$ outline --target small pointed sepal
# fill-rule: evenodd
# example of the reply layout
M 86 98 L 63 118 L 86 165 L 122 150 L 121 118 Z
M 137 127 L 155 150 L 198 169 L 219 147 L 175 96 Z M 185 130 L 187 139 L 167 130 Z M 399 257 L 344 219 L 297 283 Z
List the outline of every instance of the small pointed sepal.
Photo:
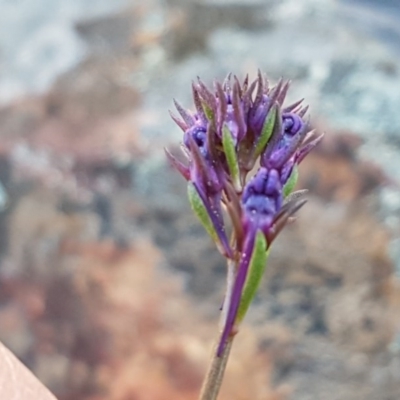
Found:
M 225 154 L 232 182 L 236 191 L 239 192 L 241 191 L 240 173 L 235 144 L 234 140 L 230 131 L 226 124 L 223 127 L 223 134 L 222 139 L 223 147 Z
M 186 180 L 190 180 L 190 172 L 189 167 L 186 166 L 178 160 L 165 148 L 164 147 L 164 151 L 169 162 L 170 162 L 171 166 L 175 168 Z
M 253 157 L 254 159 L 258 158 L 265 148 L 272 135 L 275 125 L 277 114 L 277 108 L 275 104 L 269 112 L 265 121 L 263 125 L 261 133 L 256 144 Z
M 222 217 L 218 218 L 219 210 L 215 209 L 210 204 L 206 205 L 203 200 L 194 184 L 190 181 L 188 184 L 188 197 L 192 209 L 213 241 L 215 242 L 220 253 L 227 257 L 232 257 L 232 252 L 227 241 L 223 226 L 221 226 L 222 221 Z
M 197 190 L 193 184 L 190 181 L 188 184 L 188 196 L 191 207 L 194 212 L 213 241 L 219 244 L 219 238 L 208 212 L 206 207 L 203 202 Z
M 298 171 L 298 167 L 295 165 L 293 168 L 291 173 L 288 179 L 283 188 L 283 194 L 284 198 L 287 198 L 293 191 L 297 183 L 299 174 Z

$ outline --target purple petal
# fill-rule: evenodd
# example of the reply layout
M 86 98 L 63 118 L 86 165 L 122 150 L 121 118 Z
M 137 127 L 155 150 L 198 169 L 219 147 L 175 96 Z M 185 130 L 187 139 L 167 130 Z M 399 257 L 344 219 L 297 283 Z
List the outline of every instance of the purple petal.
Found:
M 281 148 L 272 152 L 267 159 L 264 160 L 264 164 L 267 166 L 278 169 L 282 168 L 285 163 L 293 156 L 301 143 L 307 134 L 306 125 L 304 125 L 301 131 L 295 136 L 286 144 Z
M 304 122 L 301 117 L 294 113 L 284 113 L 282 116 L 283 122 L 283 126 L 284 132 L 286 135 L 293 136 L 300 132 L 304 124 Z

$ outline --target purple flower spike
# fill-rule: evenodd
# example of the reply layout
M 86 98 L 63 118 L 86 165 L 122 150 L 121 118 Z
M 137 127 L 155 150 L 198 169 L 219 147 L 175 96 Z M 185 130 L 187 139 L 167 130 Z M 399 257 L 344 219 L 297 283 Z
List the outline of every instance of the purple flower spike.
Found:
M 189 198 L 194 211 L 220 251 L 235 268 L 225 303 L 224 312 L 225 320 L 221 337 L 216 356 L 222 356 L 227 342 L 236 332 L 257 290 L 266 262 L 271 244 L 292 216 L 306 203 L 300 195 L 304 192 L 293 192 L 297 181 L 299 164 L 323 137 L 308 130 L 308 122 L 303 119 L 309 108 L 303 105 L 303 99 L 286 106 L 284 104 L 290 83 L 282 79 L 271 89 L 267 80 L 259 70 L 256 79 L 249 81 L 248 75 L 242 82 L 230 73 L 223 82 L 215 82 L 211 88 L 198 78 L 192 85 L 194 111 L 188 111 L 175 101 L 179 116 L 170 115 L 183 132 L 183 151 L 188 163 L 183 163 L 166 151 L 169 161 L 188 182 Z

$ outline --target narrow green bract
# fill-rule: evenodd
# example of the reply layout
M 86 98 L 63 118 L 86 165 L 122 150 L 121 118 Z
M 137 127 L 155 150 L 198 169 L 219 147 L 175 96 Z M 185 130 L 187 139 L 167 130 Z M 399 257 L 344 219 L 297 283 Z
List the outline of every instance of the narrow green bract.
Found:
M 202 101 L 201 104 L 205 114 L 206 118 L 211 122 L 212 122 L 214 118 L 214 114 L 211 108 L 209 107 L 205 101 Z
M 275 123 L 277 111 L 276 107 L 274 105 L 269 112 L 262 128 L 262 131 L 256 145 L 254 153 L 254 157 L 257 157 L 262 153 L 271 137 Z
M 219 239 L 216 231 L 215 230 L 212 222 L 206 208 L 195 187 L 190 181 L 188 184 L 188 196 L 192 209 L 204 227 L 207 232 L 214 241 L 214 242 L 219 243 Z
M 294 167 L 290 176 L 283 188 L 283 194 L 285 198 L 292 193 L 297 183 L 299 174 L 297 166 L 294 166 Z
M 236 319 L 236 323 L 240 323 L 245 316 L 251 303 L 255 296 L 259 286 L 266 267 L 269 250 L 267 247 L 267 243 L 264 234 L 258 230 L 255 240 L 253 251 L 250 262 L 248 273 L 242 295 Z
M 228 127 L 224 124 L 223 129 L 223 139 L 222 137 L 223 146 L 229 170 L 235 189 L 239 191 L 241 188 L 240 181 L 239 168 L 235 145 L 230 131 Z

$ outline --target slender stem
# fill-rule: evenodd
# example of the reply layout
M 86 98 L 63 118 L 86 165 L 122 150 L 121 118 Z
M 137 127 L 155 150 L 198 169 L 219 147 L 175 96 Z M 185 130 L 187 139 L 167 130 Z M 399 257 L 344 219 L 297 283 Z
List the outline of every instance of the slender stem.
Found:
M 229 259 L 227 269 L 227 288 L 220 320 L 220 327 L 216 342 L 214 345 L 211 360 L 201 390 L 199 400 L 216 400 L 223 380 L 224 374 L 232 345 L 233 341 L 233 336 L 229 337 L 221 356 L 217 356 L 217 350 L 222 332 L 227 316 L 227 312 L 229 308 L 230 304 L 236 270 L 236 264 Z
M 217 341 L 213 349 L 213 354 L 211 362 L 203 383 L 203 385 L 200 394 L 199 400 L 216 400 L 222 383 L 225 370 L 229 356 L 233 341 L 233 337 L 228 339 L 228 340 L 221 356 L 219 358 L 216 354 L 219 341 Z
M 227 265 L 227 275 L 226 292 L 223 304 L 220 320 L 219 324 L 219 328 L 222 330 L 225 325 L 231 301 L 231 299 L 236 271 L 236 265 L 234 261 L 230 260 L 228 260 Z

